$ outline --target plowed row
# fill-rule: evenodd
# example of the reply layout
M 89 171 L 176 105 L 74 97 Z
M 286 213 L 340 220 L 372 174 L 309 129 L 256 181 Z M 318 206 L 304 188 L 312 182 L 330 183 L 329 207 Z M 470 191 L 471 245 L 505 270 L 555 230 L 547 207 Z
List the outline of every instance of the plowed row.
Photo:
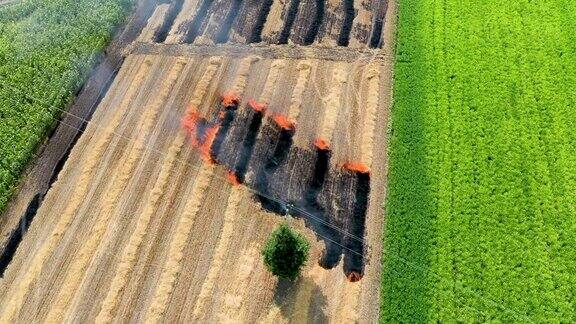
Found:
M 157 42 L 171 44 L 187 43 L 191 44 L 248 43 L 283 44 L 315 45 L 324 47 L 343 46 L 358 48 L 379 48 L 382 44 L 384 19 L 388 4 L 388 0 L 316 0 L 312 1 L 296 0 L 285 1 L 281 0 L 252 1 L 246 0 L 172 0 L 172 2 L 159 5 L 150 19 L 147 29 L 139 40 L 143 42 Z

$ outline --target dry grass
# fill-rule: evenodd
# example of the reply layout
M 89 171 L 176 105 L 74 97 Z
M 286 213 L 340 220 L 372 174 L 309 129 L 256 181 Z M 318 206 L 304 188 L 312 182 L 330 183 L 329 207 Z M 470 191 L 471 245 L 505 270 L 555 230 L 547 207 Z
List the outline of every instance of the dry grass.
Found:
M 234 287 L 230 292 L 225 295 L 223 304 L 218 315 L 218 320 L 221 322 L 232 322 L 237 323 L 242 322 L 242 318 L 241 309 L 246 299 L 245 295 L 250 288 L 250 278 L 254 270 L 259 254 L 259 246 L 253 245 L 241 254 L 239 262 L 240 267 L 234 279 Z
M 214 166 L 204 163 L 194 183 L 191 196 L 188 200 L 186 205 L 177 225 L 170 244 L 167 260 L 162 272 L 152 300 L 146 316 L 146 322 L 153 323 L 159 322 L 166 309 L 177 278 L 182 268 L 183 253 L 190 233 L 202 204 L 203 199 L 214 173 Z
M 366 91 L 378 86 L 378 69 L 359 71 L 349 78 L 350 63 L 325 63 L 311 59 L 300 60 L 267 58 L 261 63 L 252 64 L 258 57 L 216 57 L 194 56 L 195 61 L 186 67 L 174 83 L 174 68 L 166 64 L 175 60 L 161 55 L 147 56 L 155 62 L 144 83 L 137 82 L 143 59 L 132 60 L 130 74 L 134 80 L 127 78 L 114 86 L 124 90 L 110 90 L 136 99 L 115 95 L 107 106 L 101 106 L 97 116 L 107 127 L 114 123 L 114 115 L 119 109 L 124 114 L 125 126 L 137 141 L 117 148 L 111 139 L 103 155 L 98 146 L 107 138 L 107 131 L 93 132 L 83 136 L 78 156 L 67 162 L 68 172 L 61 175 L 59 186 L 75 191 L 85 163 L 78 162 L 89 156 L 102 156 L 90 178 L 90 186 L 64 237 L 44 263 L 21 307 L 10 318 L 15 322 L 43 320 L 48 313 L 47 321 L 102 322 L 131 321 L 170 322 L 180 320 L 230 322 L 288 322 L 291 317 L 326 318 L 336 321 L 372 321 L 377 315 L 362 317 L 359 313 L 378 304 L 378 297 L 359 303 L 369 290 L 372 296 L 378 296 L 377 271 L 368 273 L 361 286 L 346 285 L 342 267 L 329 270 L 313 268 L 323 243 L 313 240 L 314 234 L 301 221 L 294 225 L 311 238 L 315 251 L 305 272 L 307 286 L 295 286 L 290 294 L 275 293 L 276 279 L 267 272 L 259 254 L 260 247 L 279 218 L 263 210 L 241 186 L 231 187 L 216 177 L 225 172 L 218 167 L 203 165 L 204 171 L 197 172 L 198 151 L 187 147 L 188 137 L 177 121 L 183 111 L 193 109 L 204 116 L 213 116 L 222 91 L 235 91 L 239 97 L 269 104 L 275 113 L 293 117 L 303 140 L 294 143 L 300 149 L 331 121 L 326 116 L 330 107 L 337 124 L 345 136 L 375 133 L 375 141 L 383 135 L 367 121 L 375 117 L 379 126 L 387 115 L 362 107 L 354 127 L 346 128 L 344 99 L 347 79 L 362 90 L 362 103 L 385 98 L 385 93 L 369 100 Z M 58 204 L 49 215 L 57 220 L 53 224 L 39 223 L 25 243 L 30 247 L 17 254 L 16 260 L 3 284 L 0 304 L 11 304 L 12 295 L 28 272 L 38 250 L 60 220 L 55 217 L 66 208 L 71 195 L 52 190 L 50 204 Z M 341 142 L 334 143 L 334 152 L 345 152 L 332 159 L 337 163 L 353 154 L 357 158 L 362 145 L 363 154 L 374 144 L 358 137 L 353 144 Z M 162 157 L 146 153 L 144 145 L 163 149 Z M 374 155 L 375 172 L 381 174 L 381 152 Z M 338 104 L 329 105 L 328 96 L 333 96 Z M 178 163 L 184 156 L 191 158 L 190 163 Z M 47 211 L 42 208 L 39 219 L 45 219 Z M 350 154 L 347 145 L 355 145 L 356 150 Z M 381 242 L 379 232 L 371 237 Z M 312 79 L 318 87 L 310 90 Z M 295 297 L 300 296 L 301 302 L 294 304 Z M 124 108 L 124 101 L 132 103 Z
M 147 319 L 152 322 L 158 322 L 166 309 L 166 302 L 169 297 L 177 274 L 171 273 L 167 273 L 167 271 L 163 271 L 163 274 L 147 314 Z M 189 106 L 196 107 L 201 103 L 205 96 L 209 86 L 221 63 L 221 58 L 211 58 L 205 71 L 197 85 L 191 98 Z M 175 244 L 184 244 L 183 242 L 177 243 L 173 240 L 171 244 L 168 260 L 172 263 L 170 269 L 179 271 L 179 266 L 174 266 L 175 259 L 181 254 Z M 206 174 L 202 177 L 202 171 L 200 176 L 194 184 L 193 197 L 201 197 L 201 193 L 198 193 L 197 190 L 205 190 L 208 184 L 210 179 L 206 180 Z M 185 140 L 183 133 L 180 133 L 177 138 L 171 149 L 180 151 Z M 191 205 L 187 205 L 185 209 L 186 211 L 182 218 L 188 217 L 188 224 L 192 225 L 190 222 L 191 217 L 195 217 L 195 215 L 189 215 Z M 198 198 L 194 198 L 188 203 L 195 203 Z M 209 170 L 211 176 L 213 171 L 211 167 Z
M 362 163 L 369 167 L 372 165 L 373 146 L 376 120 L 376 115 L 380 99 L 379 89 L 380 85 L 380 74 L 377 67 L 373 66 L 368 69 L 366 76 L 368 83 L 366 106 L 364 108 L 364 116 L 365 120 L 362 132 L 361 143 L 361 159 Z
M 347 81 L 347 74 L 345 70 L 346 68 L 343 64 L 339 64 L 334 69 L 330 88 L 327 96 L 322 99 L 324 109 L 324 113 L 321 127 L 318 136 L 319 137 L 325 140 L 330 144 L 340 109 L 343 90 L 343 86 Z
M 238 212 L 238 207 L 242 198 L 242 190 L 236 186 L 231 188 L 231 191 L 224 216 L 224 224 L 222 229 L 221 236 L 216 247 L 212 261 L 206 278 L 203 284 L 193 311 L 193 317 L 194 321 L 197 321 L 201 315 L 205 313 L 205 306 L 213 291 L 215 282 L 217 281 L 227 253 L 230 247 L 230 243 L 234 234 L 234 228 Z
M 112 321 L 113 315 L 117 305 L 119 296 L 123 290 L 129 277 L 137 257 L 137 253 L 147 230 L 149 222 L 162 195 L 163 191 L 157 188 L 152 191 L 147 204 L 139 218 L 135 229 L 127 245 L 122 253 L 121 260 L 101 309 L 96 321 L 102 323 L 108 323 Z M 185 64 L 183 61 L 178 61 L 171 70 L 163 84 L 162 89 L 150 107 L 146 112 L 142 134 L 148 134 L 159 112 L 162 107 Z M 134 145 L 137 151 L 143 151 L 146 145 L 145 138 L 140 137 L 138 141 Z
M 275 88 L 276 83 L 278 79 L 280 72 L 284 70 L 286 64 L 284 60 L 274 60 L 271 65 L 270 69 L 264 88 L 261 93 L 259 99 L 261 103 L 269 104 Z
M 100 242 L 107 228 L 109 219 L 113 212 L 117 203 L 118 198 L 125 187 L 126 183 L 131 176 L 135 165 L 141 154 L 136 145 L 130 152 L 128 159 L 122 164 L 117 176 L 114 179 L 111 187 L 107 192 L 104 202 L 104 208 L 99 212 L 96 223 L 89 236 L 83 243 L 77 256 L 74 258 L 63 284 L 46 319 L 47 322 L 56 322 L 61 321 L 70 300 L 75 293 L 83 277 L 84 272 Z M 117 110 L 117 112 L 111 123 L 111 127 L 119 124 L 120 118 L 125 111 L 129 104 L 134 98 L 137 91 L 150 70 L 150 61 L 143 63 L 141 68 L 137 73 L 134 79 L 135 86 L 129 89 Z M 108 143 L 112 133 L 106 133 L 102 138 L 102 143 Z
M 7 306 L 0 317 L 0 323 L 12 322 L 22 307 L 24 299 L 32 284 L 41 272 L 42 266 L 45 261 L 57 245 L 72 221 L 79 207 L 83 202 L 86 194 L 91 184 L 91 179 L 95 170 L 99 163 L 107 146 L 120 122 L 123 115 L 124 110 L 118 110 L 102 132 L 101 136 L 88 156 L 82 167 L 82 170 L 76 187 L 69 202 L 60 216 L 54 229 L 46 242 L 42 245 L 33 259 L 24 277 L 18 283 L 18 285 Z M 144 65 L 149 65 L 149 62 Z
M 292 95 L 288 112 L 288 118 L 291 120 L 297 120 L 300 113 L 300 109 L 302 105 L 302 97 L 306 88 L 309 78 L 311 70 L 311 63 L 308 61 L 303 61 L 298 63 L 297 68 L 298 72 L 298 76 L 296 82 Z
M 244 92 L 246 85 L 247 79 L 250 72 L 250 69 L 253 63 L 259 61 L 261 58 L 254 56 L 249 56 L 241 61 L 236 74 L 236 78 L 233 86 L 231 90 L 235 94 L 239 95 Z

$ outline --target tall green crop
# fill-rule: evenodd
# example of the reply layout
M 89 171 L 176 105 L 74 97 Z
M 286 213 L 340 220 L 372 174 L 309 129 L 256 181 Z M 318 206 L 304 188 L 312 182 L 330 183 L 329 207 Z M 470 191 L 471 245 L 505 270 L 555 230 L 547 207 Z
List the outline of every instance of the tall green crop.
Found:
M 491 0 L 482 1 L 464 0 L 429 1 L 425 0 L 400 0 L 397 39 L 392 136 L 382 292 L 382 320 L 388 322 L 462 321 L 467 322 L 490 321 L 518 322 L 535 321 L 576 321 L 576 127 L 576 2 L 561 0 L 544 2 Z
M 95 61 L 96 55 L 111 38 L 115 27 L 124 19 L 130 4 L 130 0 L 23 0 L 22 2 L 5 7 L 0 7 L 0 213 L 4 207 L 22 171 L 49 129 L 53 126 L 55 122 L 70 101 L 73 94 L 81 85 Z

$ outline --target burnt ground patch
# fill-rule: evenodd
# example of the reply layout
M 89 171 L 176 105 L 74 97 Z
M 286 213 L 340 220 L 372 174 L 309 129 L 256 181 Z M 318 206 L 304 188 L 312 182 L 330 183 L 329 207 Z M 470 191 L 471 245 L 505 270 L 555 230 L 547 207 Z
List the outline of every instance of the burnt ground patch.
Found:
M 11 233 L 5 246 L 0 255 L 0 278 L 3 277 L 5 271 L 7 267 L 11 261 L 18 247 L 30 225 L 40 206 L 43 199 L 43 195 L 38 192 L 30 202 L 24 215 L 22 216 L 18 225 Z
M 296 130 L 277 123 L 275 118 L 266 117 L 265 112 L 246 108 L 241 111 L 227 110 L 225 117 L 220 114 L 220 131 L 213 145 L 212 150 L 216 162 L 234 172 L 237 183 L 243 183 L 254 191 L 254 198 L 265 210 L 283 216 L 288 215 L 303 219 L 307 227 L 311 228 L 325 244 L 325 250 L 318 263 L 325 268 L 333 268 L 343 259 L 344 272 L 351 281 L 359 280 L 363 276 L 365 259 L 364 233 L 370 188 L 370 174 L 342 168 L 331 163 L 331 151 L 310 144 L 309 148 L 294 146 L 293 139 Z M 202 133 L 216 124 L 200 117 L 197 127 L 197 138 L 203 138 Z
M 314 19 L 311 24 L 305 36 L 303 41 L 303 45 L 309 45 L 313 43 L 316 38 L 325 15 L 325 0 L 316 0 L 315 5 L 315 14 Z
M 156 32 L 154 36 L 154 41 L 157 43 L 161 43 L 165 41 L 172 26 L 177 16 L 180 12 L 182 8 L 184 0 L 173 0 L 171 3 L 164 21 L 162 25 Z
M 201 27 L 207 15 L 209 8 L 213 5 L 214 0 L 203 0 L 201 5 L 195 15 L 187 29 L 183 42 L 188 44 L 193 43 L 196 38 L 199 34 Z
M 289 210 L 289 202 L 279 199 L 275 199 L 274 193 L 272 193 L 271 184 L 278 170 L 285 162 L 289 155 L 290 149 L 293 143 L 292 138 L 295 133 L 291 130 L 286 130 L 281 128 L 276 125 L 272 126 L 268 124 L 263 131 L 266 132 L 266 136 L 270 144 L 262 157 L 265 162 L 261 166 L 256 172 L 256 177 L 253 185 L 258 193 L 256 196 L 258 201 L 261 203 L 263 208 L 269 211 L 282 215 L 286 215 Z
M 237 105 L 229 108 L 220 110 L 220 116 L 218 116 L 221 121 L 220 127 L 216 135 L 216 137 L 211 148 L 211 156 L 217 157 L 221 150 L 223 142 L 232 125 L 236 113 Z
M 249 162 L 253 152 L 258 133 L 260 129 L 264 115 L 262 111 L 256 111 L 252 110 L 250 113 L 250 122 L 247 133 L 244 139 L 242 144 L 239 158 L 236 163 L 233 169 L 236 175 L 238 180 L 242 183 L 244 182 Z
M 227 14 L 225 19 L 221 26 L 216 38 L 215 42 L 219 44 L 220 43 L 224 43 L 228 42 L 230 31 L 233 24 L 235 20 L 241 9 L 242 4 L 244 0 L 232 0 L 232 6 Z
M 298 10 L 300 4 L 300 0 L 291 0 L 289 9 L 288 9 L 284 23 L 284 25 L 278 40 L 278 44 L 287 44 L 290 36 L 291 32 Z
M 344 18 L 342 28 L 337 42 L 338 46 L 349 46 L 350 36 L 353 24 L 353 21 L 355 17 L 354 0 L 343 0 Z
M 350 274 L 355 273 L 362 274 L 364 270 L 364 246 L 356 237 L 362 237 L 365 230 L 366 215 L 368 208 L 368 199 L 370 192 L 370 174 L 356 173 L 356 186 L 354 198 L 355 199 L 351 215 L 347 220 L 348 223 L 346 227 L 351 234 L 345 237 L 344 243 L 347 250 L 344 257 L 344 269 L 347 269 L 347 273 Z
M 374 23 L 373 28 L 372 34 L 370 40 L 370 47 L 373 48 L 380 48 L 382 44 L 381 43 L 381 37 L 384 23 L 382 18 L 377 18 Z

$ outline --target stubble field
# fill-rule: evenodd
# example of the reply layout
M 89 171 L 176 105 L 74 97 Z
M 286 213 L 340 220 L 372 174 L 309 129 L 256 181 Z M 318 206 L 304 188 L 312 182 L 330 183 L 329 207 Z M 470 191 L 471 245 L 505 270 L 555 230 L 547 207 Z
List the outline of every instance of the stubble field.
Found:
M 269 50 L 250 49 L 222 51 L 182 44 L 177 47 L 140 43 L 135 44 L 109 90 L 46 197 L 6 271 L 0 290 L 1 320 L 35 321 L 42 320 L 90 321 L 95 319 L 107 322 L 120 319 L 163 321 L 220 321 L 267 322 L 304 320 L 375 321 L 379 315 L 382 209 L 385 194 L 386 130 L 390 92 L 390 64 L 385 55 L 375 51 L 355 52 L 341 46 L 330 59 L 317 56 L 320 51 L 293 48 Z M 290 222 L 314 242 L 310 259 L 301 279 L 294 283 L 279 282 L 265 270 L 260 254 L 261 245 L 273 228 L 283 220 L 288 211 Z M 154 31 L 155 13 L 140 39 Z M 225 100 L 235 99 L 227 109 Z

